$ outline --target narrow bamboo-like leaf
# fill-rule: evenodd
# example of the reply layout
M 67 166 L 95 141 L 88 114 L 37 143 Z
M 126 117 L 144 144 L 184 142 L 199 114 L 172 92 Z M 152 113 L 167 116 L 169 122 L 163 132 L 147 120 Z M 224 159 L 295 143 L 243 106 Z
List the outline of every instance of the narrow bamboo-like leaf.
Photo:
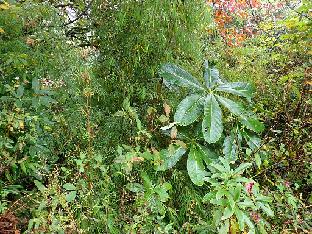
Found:
M 187 170 L 191 180 L 195 185 L 201 186 L 203 185 L 205 181 L 204 178 L 209 174 L 207 173 L 209 172 L 205 171 L 205 167 L 203 163 L 202 154 L 196 146 L 192 145 L 188 156 L 187 163 Z
M 233 197 L 234 201 L 238 201 L 240 198 L 242 187 L 240 186 L 236 186 L 234 189 L 233 187 L 231 192 L 233 195 Z
M 230 226 L 230 224 L 229 220 L 226 220 L 220 227 L 218 230 L 218 233 L 221 234 L 228 234 Z
M 234 212 L 236 217 L 238 221 L 240 231 L 243 231 L 245 226 L 244 216 L 243 211 L 242 211 L 237 207 L 235 207 Z
M 258 168 L 260 169 L 262 163 L 260 154 L 258 153 L 256 153 L 255 156 L 255 162 Z
M 202 124 L 202 129 L 204 137 L 205 140 L 209 143 L 214 143 L 218 141 L 221 136 L 223 130 L 222 117 L 222 112 L 220 107 L 214 96 L 215 95 L 209 94 L 206 98 L 204 108 L 204 118 Z
M 224 189 L 219 189 L 216 194 L 216 199 L 219 200 L 224 196 L 225 196 L 226 192 L 226 190 Z
M 46 189 L 46 188 L 40 181 L 36 180 L 34 182 L 36 186 L 40 192 L 44 192 Z
M 236 207 L 236 202 L 235 202 L 233 197 L 232 194 L 227 191 L 225 194 L 227 199 L 227 201 L 231 208 L 234 209 L 235 205 Z
M 268 234 L 266 230 L 263 222 L 260 222 L 258 225 L 258 227 L 260 234 Z
M 245 210 L 247 208 L 254 208 L 255 206 L 253 202 L 253 201 L 245 199 L 243 202 L 241 202 L 237 203 L 239 207 Z
M 221 165 L 216 163 L 213 163 L 209 165 L 213 167 L 216 169 L 221 172 L 228 172 L 228 171 L 225 167 Z
M 166 85 L 170 88 L 171 87 L 176 87 L 176 86 L 199 90 L 204 90 L 204 89 L 197 79 L 195 78 L 190 74 L 186 71 L 180 67 L 176 65 L 167 63 L 161 66 L 159 74 L 164 79 L 165 85 Z
M 237 174 L 241 174 L 248 168 L 253 164 L 250 163 L 241 163 L 239 167 L 235 169 L 234 173 Z
M 261 208 L 268 216 L 273 217 L 274 216 L 274 212 L 273 211 L 269 206 L 264 204 L 260 202 L 257 203 Z
M 228 83 L 222 84 L 215 89 L 218 91 L 220 91 L 229 93 L 244 97 L 248 99 L 250 101 L 253 96 L 253 92 L 254 92 L 253 88 L 249 83 L 241 82 L 231 82 L 233 83 Z
M 228 160 L 226 158 L 222 157 L 219 158 L 219 159 L 223 166 L 226 168 L 227 172 L 230 172 L 231 170 L 230 164 Z
M 248 214 L 243 214 L 244 220 L 244 222 L 248 225 L 249 229 L 249 232 L 254 232 L 255 231 L 255 227 L 253 223 L 247 215 Z
M 178 105 L 177 110 L 174 116 L 174 121 L 178 123 L 179 125 L 186 126 L 196 121 L 201 114 L 202 112 L 202 106 L 200 102 L 201 96 L 199 95 L 194 95 L 196 94 L 188 96 L 186 98 L 182 100 L 180 104 Z

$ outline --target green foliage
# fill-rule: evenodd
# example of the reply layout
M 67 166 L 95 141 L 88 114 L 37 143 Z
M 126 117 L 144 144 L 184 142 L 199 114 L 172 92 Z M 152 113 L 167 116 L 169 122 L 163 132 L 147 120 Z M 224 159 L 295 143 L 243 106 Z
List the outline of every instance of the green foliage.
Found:
M 103 111 L 99 122 L 103 127 L 103 133 L 110 130 L 111 134 L 102 134 L 97 144 L 102 144 L 110 158 L 114 158 L 116 146 L 121 142 L 127 144 L 132 135 L 136 134 L 133 126 L 123 119 L 113 117 L 112 114 L 123 109 L 123 101 L 127 98 L 131 101 L 131 105 L 136 108 L 141 121 L 147 126 L 149 120 L 143 117 L 149 107 L 156 109 L 159 114 L 162 104 L 162 100 L 169 95 L 162 90 L 160 81 L 157 76 L 159 67 L 164 61 L 176 61 L 186 65 L 192 63 L 202 63 L 202 42 L 205 32 L 205 27 L 211 18 L 203 1 L 157 1 L 121 1 L 117 0 L 108 2 L 94 1 L 92 14 L 95 22 L 94 27 L 97 38 L 96 43 L 98 47 L 99 54 L 94 65 L 97 83 L 95 95 L 97 102 L 93 103 L 94 107 Z M 111 126 L 115 126 L 112 132 Z
M 178 105 L 174 120 L 179 125 L 186 126 L 191 124 L 203 115 L 202 126 L 202 132 L 205 140 L 209 143 L 216 143 L 220 138 L 223 131 L 222 112 L 219 103 L 226 108 L 233 114 L 238 117 L 240 122 L 249 129 L 256 132 L 260 132 L 263 130 L 263 126 L 256 118 L 253 113 L 246 110 L 242 104 L 221 96 L 218 92 L 225 92 L 244 97 L 250 100 L 252 96 L 252 88 L 248 83 L 236 82 L 229 83 L 222 80 L 219 75 L 219 71 L 214 68 L 210 68 L 206 61 L 204 76 L 206 87 L 198 81 L 198 80 L 178 66 L 171 64 L 167 64 L 163 65 L 160 71 L 160 75 L 164 78 L 166 86 L 185 87 L 196 92 L 192 96 L 188 96 Z
M 260 193 L 258 185 L 253 181 L 242 176 L 244 171 L 252 165 L 247 163 L 240 164 L 236 169 L 231 169 L 229 162 L 225 158 L 220 158 L 220 163 L 210 163 L 212 174 L 211 178 L 205 180 L 211 185 L 211 191 L 204 196 L 203 201 L 211 203 L 214 206 L 213 217 L 214 226 L 218 227 L 219 233 L 232 233 L 237 227 L 241 231 L 247 230 L 245 226 L 247 226 L 250 233 L 256 233 L 256 227 L 261 233 L 265 233 L 265 227 L 266 223 L 264 219 L 260 217 L 260 211 L 264 212 L 267 216 L 272 217 L 274 214 L 269 205 L 271 198 L 264 196 Z
M 252 88 L 249 84 L 240 82 L 224 82 L 216 68 L 210 68 L 207 61 L 205 63 L 204 75 L 205 85 L 181 68 L 172 64 L 166 64 L 161 67 L 160 74 L 169 88 L 183 87 L 188 89 L 192 94 L 183 99 L 178 106 L 174 116 L 174 124 L 178 126 L 187 126 L 192 124 L 197 121 L 201 121 L 201 137 L 208 143 L 216 143 L 221 137 L 223 133 L 223 128 L 222 111 L 219 103 L 237 117 L 243 126 L 257 133 L 262 131 L 264 127 L 262 123 L 258 121 L 254 114 L 244 108 L 243 104 L 235 102 L 220 95 L 223 92 L 245 97 L 250 101 L 252 94 Z M 189 145 L 190 151 L 188 155 L 187 166 L 190 177 L 193 183 L 202 186 L 208 173 L 205 170 L 204 161 L 209 162 L 213 157 L 211 153 L 205 153 L 201 146 L 190 141 Z M 237 160 L 237 153 L 234 149 L 240 144 L 235 144 L 235 137 L 233 133 L 224 140 L 224 151 L 225 156 L 233 161 Z M 162 157 L 164 169 L 168 169 L 177 163 L 177 162 L 186 151 L 180 153 L 179 149 L 171 150 L 171 155 L 167 153 L 165 157 Z M 173 125 L 167 127 L 169 128 L 173 126 Z M 168 150 L 170 153 L 170 146 Z M 168 163 L 170 167 L 166 166 Z
M 53 151 L 55 145 L 53 131 L 57 121 L 55 117 L 61 106 L 57 101 L 64 97 L 64 90 L 69 78 L 77 68 L 75 67 L 75 56 L 73 52 L 69 52 L 65 37 L 60 37 L 59 33 L 49 28 L 53 22 L 55 27 L 61 23 L 56 11 L 43 4 L 24 3 L 22 7 L 12 6 L 0 14 L 0 25 L 4 32 L 0 34 L 0 58 L 1 62 L 0 69 L 1 82 L 0 87 L 1 98 L 0 117 L 1 115 L 0 127 L 1 171 L 1 175 L 5 174 L 7 181 L 13 183 L 26 176 L 33 176 L 40 179 L 51 170 L 51 165 L 58 160 L 58 156 Z M 43 16 L 45 21 L 40 20 Z
M 213 26 L 207 2 L 202 0 L 188 1 L 135 1 L 62 1 L 0 1 L 0 232 L 51 233 L 278 233 L 308 233 L 311 229 L 311 163 L 310 90 L 311 66 L 309 46 L 311 33 L 310 2 L 305 0 L 294 10 L 290 8 L 280 9 L 280 17 L 272 20 L 267 16 L 259 25 L 259 33 L 238 47 L 230 47 L 209 34 Z M 208 58 L 202 72 L 199 68 L 203 58 Z M 267 131 L 262 131 L 264 126 L 256 116 L 263 120 Z

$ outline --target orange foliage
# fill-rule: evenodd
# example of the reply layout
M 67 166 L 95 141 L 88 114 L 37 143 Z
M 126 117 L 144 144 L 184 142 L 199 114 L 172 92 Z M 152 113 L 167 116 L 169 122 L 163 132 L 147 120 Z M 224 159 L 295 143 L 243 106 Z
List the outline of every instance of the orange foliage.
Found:
M 221 36 L 227 45 L 232 46 L 238 46 L 249 37 L 250 37 L 254 34 L 254 30 L 252 29 L 251 22 L 252 15 L 250 11 L 261 6 L 260 0 L 207 0 L 207 3 L 213 7 L 214 11 L 214 19 Z M 243 22 L 243 26 L 238 26 L 237 21 Z

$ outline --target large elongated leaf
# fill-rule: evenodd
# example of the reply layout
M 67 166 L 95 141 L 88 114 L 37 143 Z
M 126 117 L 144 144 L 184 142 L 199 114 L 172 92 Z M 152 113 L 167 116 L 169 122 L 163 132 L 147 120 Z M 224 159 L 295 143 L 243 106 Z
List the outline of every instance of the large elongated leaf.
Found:
M 196 121 L 202 112 L 202 106 L 200 102 L 201 96 L 199 95 L 194 95 L 196 94 L 188 96 L 186 98 L 182 100 L 180 104 L 178 105 L 177 110 L 174 116 L 174 121 L 178 123 L 179 125 L 186 126 Z
M 209 143 L 214 143 L 220 139 L 223 129 L 222 118 L 222 114 L 221 109 L 217 101 L 214 96 L 214 95 L 210 94 L 206 97 L 204 107 L 204 118 L 202 124 L 202 130 L 204 137 L 205 140 Z
M 251 150 L 254 150 L 260 147 L 261 145 L 261 139 L 255 135 L 248 134 L 247 132 L 243 132 L 243 137 L 246 139 L 247 143 L 247 144 Z
M 253 164 L 249 163 L 241 163 L 239 167 L 235 169 L 234 174 L 241 174 L 248 168 Z
M 220 82 L 219 72 L 216 68 L 210 67 L 208 61 L 206 60 L 204 64 L 204 68 L 205 68 L 204 72 L 204 76 L 205 82 L 207 87 L 210 88 L 215 84 L 219 82 Z
M 229 207 L 226 207 L 224 210 L 221 220 L 225 220 L 229 218 L 234 214 L 234 210 Z
M 162 171 L 164 171 L 172 168 L 180 159 L 186 151 L 183 147 L 174 145 L 170 145 L 167 149 L 160 151 L 161 156 L 163 161 L 161 165 L 157 168 L 157 170 Z
M 204 89 L 197 79 L 195 78 L 190 74 L 186 71 L 180 67 L 176 65 L 167 63 L 162 66 L 159 73 L 160 75 L 164 80 L 166 86 L 175 88 L 176 86 L 199 90 L 204 90 Z
M 237 116 L 240 116 L 245 115 L 246 111 L 241 103 L 238 103 L 224 97 L 218 96 L 217 97 L 218 101 L 232 113 Z
M 205 167 L 203 163 L 202 154 L 202 153 L 199 148 L 193 145 L 190 150 L 187 161 L 187 170 L 191 180 L 195 185 L 202 186 L 204 183 L 204 178 L 209 174 L 207 173 L 209 172 L 205 171 Z
M 274 216 L 274 212 L 273 211 L 268 204 L 264 204 L 260 202 L 257 203 L 261 208 L 268 216 L 272 217 Z
M 240 120 L 240 122 L 244 125 L 249 129 L 257 133 L 263 132 L 264 128 L 263 122 L 262 124 L 256 117 L 252 117 L 242 116 Z
M 216 153 L 206 147 L 205 147 L 201 145 L 197 145 L 197 149 L 201 154 L 202 159 L 203 159 L 207 166 L 208 166 L 212 163 L 216 161 L 219 157 Z
M 250 101 L 253 96 L 253 88 L 249 83 L 241 82 L 231 82 L 233 83 L 228 83 L 222 84 L 216 88 L 217 91 L 221 91 L 233 94 L 247 98 Z
M 231 162 L 236 160 L 237 158 L 237 149 L 236 140 L 234 134 L 230 134 L 232 135 L 226 137 L 224 141 L 223 148 L 223 153 L 227 159 Z
M 243 231 L 245 226 L 244 215 L 243 211 L 242 211 L 237 207 L 235 207 L 234 212 L 236 217 L 238 221 L 240 231 Z
M 240 103 L 235 102 L 229 99 L 216 95 L 218 99 L 218 101 L 232 113 L 237 116 L 239 117 L 240 122 L 244 125 L 249 129 L 253 131 L 258 133 L 264 130 L 264 125 L 258 120 L 257 119 L 252 112 L 249 112 L 245 110 L 243 105 Z

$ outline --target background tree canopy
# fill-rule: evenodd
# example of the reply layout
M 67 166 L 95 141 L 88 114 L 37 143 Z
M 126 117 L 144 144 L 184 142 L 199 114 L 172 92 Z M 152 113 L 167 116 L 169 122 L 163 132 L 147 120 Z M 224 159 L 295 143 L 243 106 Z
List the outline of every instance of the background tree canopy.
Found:
M 0 233 L 252 233 L 308 233 L 312 232 L 311 90 L 311 2 L 304 0 L 300 1 L 164 0 L 132 0 L 26 1 L 0 1 Z

